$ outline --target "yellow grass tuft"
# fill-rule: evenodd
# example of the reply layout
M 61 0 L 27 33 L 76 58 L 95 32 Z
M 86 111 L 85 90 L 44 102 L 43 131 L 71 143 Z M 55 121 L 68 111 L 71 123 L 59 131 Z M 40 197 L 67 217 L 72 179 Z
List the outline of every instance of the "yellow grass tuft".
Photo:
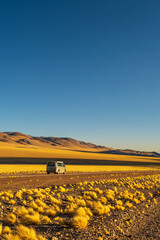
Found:
M 3 227 L 2 222 L 0 225 L 0 235 L 1 235 Z
M 92 205 L 92 208 L 95 214 L 99 215 L 108 214 L 106 213 L 110 212 L 110 210 L 109 206 L 107 206 L 103 205 L 100 201 L 95 202 L 95 200 Z
M 77 210 L 76 208 L 75 215 L 77 215 L 81 216 L 86 217 L 87 214 L 86 213 L 85 209 L 83 207 L 79 207 Z
M 154 198 L 153 200 L 155 204 L 157 204 L 157 200 Z
M 48 209 L 45 211 L 45 213 L 46 215 L 51 216 L 55 216 L 57 213 L 58 212 L 54 209 L 50 209 L 52 208 Z
M 82 229 L 86 227 L 88 223 L 88 221 L 87 217 L 81 216 L 74 216 L 71 220 L 71 225 L 76 228 L 81 228 L 79 229 L 83 228 Z
M 44 209 L 41 205 L 41 207 L 39 207 L 38 206 L 37 211 L 42 214 L 43 212 L 44 214 Z
M 128 201 L 125 203 L 125 206 L 129 207 L 127 208 L 132 208 L 133 206 L 133 204 Z
M 63 225 L 67 223 L 67 220 L 65 218 L 59 217 L 55 217 L 54 219 L 55 223 L 59 225 Z
M 15 200 L 11 199 L 9 202 L 9 204 L 14 205 L 16 203 Z
M 5 223 L 11 225 L 9 224 L 13 224 L 17 222 L 17 218 L 15 214 L 11 213 L 10 213 L 5 217 L 4 221 Z
M 42 218 L 42 222 L 47 223 L 51 223 L 52 222 L 50 218 L 47 216 L 42 216 L 41 220 Z
M 19 208 L 18 208 L 16 213 L 18 217 L 20 217 L 26 214 L 28 214 L 28 210 L 23 206 Z
M 75 200 L 75 204 L 79 205 L 80 206 L 86 206 L 86 203 L 84 199 L 81 199 L 76 197 Z
M 71 202 L 73 202 L 74 199 L 73 196 L 69 195 L 67 196 L 66 197 L 66 201 Z
M 38 206 L 40 206 L 44 208 L 48 208 L 47 207 L 46 203 L 45 203 L 42 201 L 38 199 L 36 199 L 35 202 Z
M 23 224 L 28 225 L 37 225 L 41 223 L 40 216 L 38 212 L 36 212 L 32 215 L 27 214 L 23 216 L 21 221 L 22 221 Z
M 60 204 L 62 204 L 61 200 L 56 199 L 55 197 L 49 196 L 49 199 L 52 204 L 62 205 Z
M 3 234 L 8 234 L 12 232 L 13 231 L 9 228 L 11 227 L 5 226 L 3 229 Z
M 37 204 L 33 201 L 31 202 L 30 202 L 29 206 L 35 210 L 38 208 Z
M 86 208 L 84 208 L 86 213 L 89 217 L 93 216 L 93 214 L 90 209 L 91 208 L 84 207 Z
M 4 234 L 2 238 L 4 240 L 22 240 L 20 236 L 14 234 L 8 233 L 10 234 Z M 26 240 L 27 240 L 27 239 L 26 238 Z
M 68 204 L 64 210 L 64 214 L 73 214 L 74 213 L 76 208 L 78 207 L 77 204 L 71 203 L 69 205 Z
M 20 225 L 16 227 L 16 233 L 20 238 L 22 240 L 46 240 L 46 238 L 41 235 L 37 234 L 33 228 L 29 228 L 25 226 L 21 225 Z
M 15 197 L 19 198 L 17 199 L 22 199 L 22 191 L 18 191 L 17 193 L 16 191 Z
M 16 227 L 16 229 L 11 232 L 12 231 L 6 228 L 8 227 L 4 228 L 3 234 L 4 233 L 2 237 L 3 240 L 46 240 L 46 238 L 41 235 L 36 233 L 36 232 L 33 228 L 29 228 L 25 226 L 21 225 L 20 225 Z
M 21 225 L 20 225 L 16 227 L 16 233 L 19 235 L 22 240 L 25 239 L 35 240 L 36 238 L 36 233 L 34 229 L 33 228 L 29 228 L 25 226 Z
M 64 187 L 60 186 L 59 189 L 60 192 L 65 192 L 66 190 Z

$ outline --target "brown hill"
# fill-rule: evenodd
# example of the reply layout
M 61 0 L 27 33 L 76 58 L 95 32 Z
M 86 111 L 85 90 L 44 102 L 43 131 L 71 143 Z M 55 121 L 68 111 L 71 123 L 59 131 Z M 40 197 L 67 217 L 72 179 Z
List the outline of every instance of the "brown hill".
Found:
M 0 142 L 11 143 L 25 145 L 30 145 L 43 147 L 54 148 L 61 148 L 79 150 L 100 152 L 101 151 L 108 151 L 113 149 L 111 148 L 110 148 L 94 144 L 82 141 L 79 141 L 71 138 L 67 138 L 47 137 L 36 137 L 28 135 L 23 134 L 18 132 L 0 132 Z
M 46 137 L 40 136 L 42 137 L 36 137 L 20 133 L 21 132 L 0 132 L 0 142 L 7 143 L 4 145 L 10 144 L 14 144 L 14 146 L 21 147 L 21 146 L 26 147 L 42 147 L 54 149 L 65 149 L 77 151 L 98 153 L 107 154 L 130 155 L 135 156 L 137 156 L 160 157 L 160 154 L 156 152 L 152 152 L 138 151 L 127 149 L 124 150 L 120 149 L 115 149 L 108 147 L 103 146 L 94 144 L 88 142 L 80 141 L 70 138 Z

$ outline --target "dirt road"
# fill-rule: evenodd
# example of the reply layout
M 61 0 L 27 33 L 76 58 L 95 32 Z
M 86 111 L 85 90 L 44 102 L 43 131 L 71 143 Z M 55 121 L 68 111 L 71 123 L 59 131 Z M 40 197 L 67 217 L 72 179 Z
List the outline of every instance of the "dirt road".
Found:
M 50 187 L 55 185 L 60 186 L 58 185 L 69 184 L 74 184 L 78 182 L 91 181 L 106 179 L 113 179 L 129 177 L 140 176 L 144 176 L 146 175 L 160 173 L 160 171 L 130 171 L 124 172 L 120 171 L 118 172 L 86 172 L 88 173 L 82 172 L 71 172 L 64 175 L 63 174 L 59 175 L 51 174 L 50 175 L 44 174 L 35 174 L 29 175 L 31 174 L 25 175 L 21 174 L 13 175 L 0 175 L 0 191 L 9 190 L 17 190 L 23 188 L 47 187 Z

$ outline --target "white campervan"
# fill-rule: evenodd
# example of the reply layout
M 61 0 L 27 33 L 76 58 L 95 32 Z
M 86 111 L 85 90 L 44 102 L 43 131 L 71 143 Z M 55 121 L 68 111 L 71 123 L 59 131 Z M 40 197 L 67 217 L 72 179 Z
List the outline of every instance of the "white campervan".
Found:
M 52 172 L 56 174 L 63 173 L 63 175 L 66 171 L 66 169 L 65 164 L 61 161 L 53 161 L 51 162 L 47 162 L 47 169 L 46 170 L 48 175 L 51 171 Z

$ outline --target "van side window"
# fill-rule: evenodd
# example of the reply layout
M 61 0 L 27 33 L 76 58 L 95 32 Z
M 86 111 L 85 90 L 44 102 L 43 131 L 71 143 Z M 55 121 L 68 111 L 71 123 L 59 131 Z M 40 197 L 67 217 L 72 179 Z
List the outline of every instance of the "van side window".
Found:
M 55 166 L 55 162 L 50 162 L 49 161 L 48 166 Z

